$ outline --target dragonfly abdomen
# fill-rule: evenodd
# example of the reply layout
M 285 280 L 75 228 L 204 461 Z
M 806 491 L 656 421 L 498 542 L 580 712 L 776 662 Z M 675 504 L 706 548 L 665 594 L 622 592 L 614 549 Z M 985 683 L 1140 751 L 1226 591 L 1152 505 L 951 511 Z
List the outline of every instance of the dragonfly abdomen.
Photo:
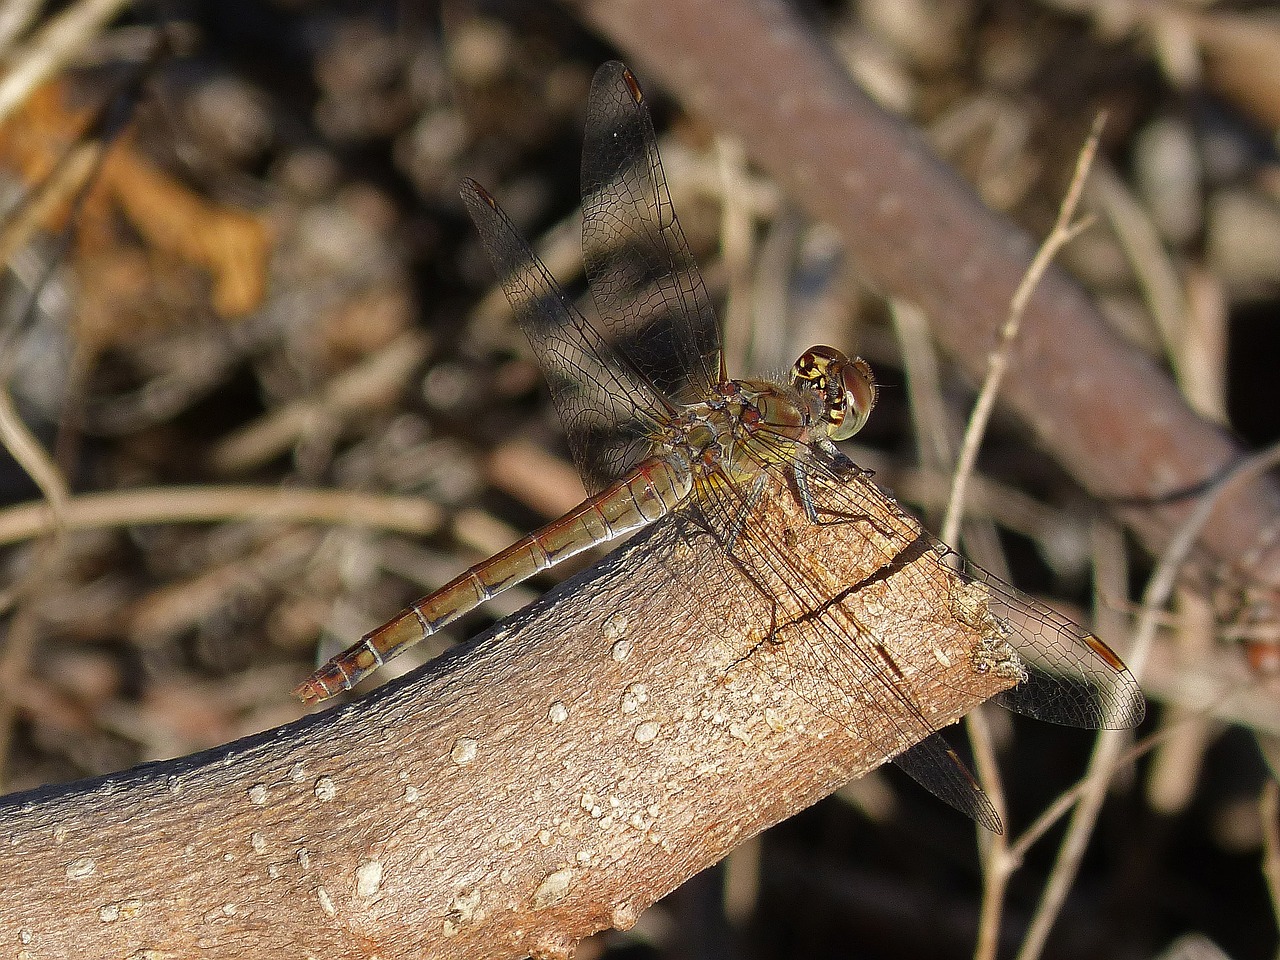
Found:
M 349 689 L 388 660 L 507 589 L 579 553 L 648 525 L 678 506 L 693 489 L 689 465 L 677 458 L 647 460 L 602 492 L 583 501 L 571 511 L 468 570 L 433 593 L 421 599 L 341 653 L 331 659 L 295 690 L 295 695 L 309 704 Z

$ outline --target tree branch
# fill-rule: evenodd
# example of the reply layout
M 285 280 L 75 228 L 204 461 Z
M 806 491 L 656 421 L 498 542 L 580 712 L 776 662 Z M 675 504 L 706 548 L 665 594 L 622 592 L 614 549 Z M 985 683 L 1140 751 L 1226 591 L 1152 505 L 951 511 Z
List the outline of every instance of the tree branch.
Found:
M 815 669 L 821 658 L 801 656 L 785 627 L 797 614 L 779 608 L 779 630 L 767 640 L 765 606 L 726 589 L 724 556 L 706 537 L 690 541 L 669 519 L 485 637 L 360 701 L 203 754 L 0 800 L 0 831 L 8 851 L 0 882 L 0 938 L 35 957 L 328 957 L 434 958 L 565 957 L 577 939 L 606 927 L 628 928 L 649 904 L 724 855 L 742 840 L 809 805 L 918 739 L 909 711 L 871 672 L 891 658 L 929 725 L 945 726 L 1010 682 L 986 657 L 994 631 L 981 585 L 964 583 L 931 549 L 911 551 L 891 577 L 867 579 L 884 564 L 885 543 L 867 523 L 809 526 L 788 490 L 767 495 L 766 529 L 793 532 L 795 554 L 853 622 L 880 624 L 886 651 Z M 910 542 L 919 527 L 886 512 L 878 524 Z

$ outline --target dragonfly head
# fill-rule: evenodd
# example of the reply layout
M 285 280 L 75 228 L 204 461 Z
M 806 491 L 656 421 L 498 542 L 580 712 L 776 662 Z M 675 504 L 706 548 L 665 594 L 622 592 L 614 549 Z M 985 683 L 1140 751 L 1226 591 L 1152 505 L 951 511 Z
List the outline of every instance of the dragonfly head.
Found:
M 815 398 L 819 404 L 818 426 L 833 441 L 845 440 L 859 431 L 865 424 L 876 401 L 877 389 L 870 365 L 860 357 L 851 359 L 836 349 L 826 346 L 814 346 L 804 352 L 793 365 L 793 384 L 798 390 Z

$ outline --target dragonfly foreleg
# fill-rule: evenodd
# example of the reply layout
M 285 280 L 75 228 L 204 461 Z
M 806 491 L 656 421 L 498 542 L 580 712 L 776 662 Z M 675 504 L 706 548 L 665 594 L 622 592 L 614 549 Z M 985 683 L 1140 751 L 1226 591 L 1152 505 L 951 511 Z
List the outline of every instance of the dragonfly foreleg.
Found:
M 814 498 L 808 472 L 803 463 L 796 462 L 789 471 L 795 496 L 810 523 L 820 526 L 836 525 L 861 522 L 866 524 L 875 532 L 886 537 L 892 536 L 892 529 L 878 521 L 871 514 L 839 511 L 818 506 Z M 835 456 L 841 458 L 846 465 L 841 468 L 850 472 L 849 477 L 840 477 L 840 482 L 854 482 L 858 477 L 867 475 L 842 453 L 835 451 Z

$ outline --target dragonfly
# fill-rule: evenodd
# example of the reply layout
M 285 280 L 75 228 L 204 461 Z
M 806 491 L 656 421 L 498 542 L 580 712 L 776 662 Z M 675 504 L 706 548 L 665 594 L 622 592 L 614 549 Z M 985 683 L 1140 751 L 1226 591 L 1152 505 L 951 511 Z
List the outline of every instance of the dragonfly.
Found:
M 387 661 L 498 594 L 572 556 L 665 519 L 678 521 L 688 533 L 716 546 L 708 572 L 725 594 L 770 619 L 760 632 L 811 664 L 859 677 L 865 701 L 891 718 L 896 737 L 883 754 L 941 799 L 998 833 L 1001 821 L 972 775 L 915 702 L 876 625 L 841 612 L 839 598 L 789 553 L 785 533 L 763 519 L 769 495 L 792 496 L 801 523 L 858 527 L 873 552 L 875 568 L 866 580 L 905 579 L 908 590 L 962 589 L 977 582 L 1016 655 L 1017 684 L 995 698 L 1010 709 L 1039 719 L 1088 728 L 1136 726 L 1146 705 L 1131 672 L 1103 640 L 972 564 L 950 567 L 956 558 L 836 447 L 866 424 L 878 392 L 869 364 L 829 346 L 813 346 L 796 359 L 789 383 L 728 377 L 716 313 L 672 205 L 645 96 L 630 70 L 614 61 L 596 71 L 589 96 L 582 170 L 584 264 L 594 309 L 585 316 L 550 274 L 491 195 L 475 181 L 465 180 L 460 191 L 520 326 L 548 380 L 574 461 L 591 493 L 581 504 L 419 600 L 323 665 L 294 691 L 308 705 L 348 690 Z M 845 722 L 851 737 L 868 734 Z

